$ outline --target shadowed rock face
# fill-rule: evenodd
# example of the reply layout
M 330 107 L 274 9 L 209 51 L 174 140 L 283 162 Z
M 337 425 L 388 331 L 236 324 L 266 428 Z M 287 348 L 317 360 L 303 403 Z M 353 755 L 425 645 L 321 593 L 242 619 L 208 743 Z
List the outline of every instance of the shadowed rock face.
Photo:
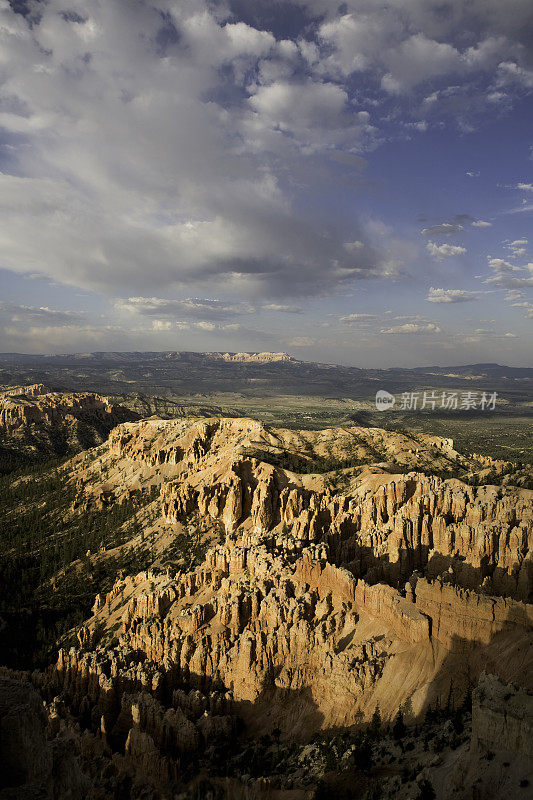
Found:
M 533 492 L 514 487 L 478 486 L 426 474 L 431 466 L 441 472 L 450 465 L 474 469 L 477 461 L 459 456 L 450 440 L 427 436 L 411 437 L 378 429 L 344 428 L 318 432 L 272 429 L 248 419 L 169 420 L 148 420 L 116 427 L 81 483 L 85 504 L 97 501 L 102 486 L 88 478 L 105 472 L 108 495 L 118 503 L 134 484 L 149 482 L 156 475 L 161 487 L 161 518 L 170 533 L 195 515 L 222 532 L 224 541 L 212 545 L 200 567 L 183 573 L 150 571 L 118 577 L 107 597 L 97 596 L 92 617 L 77 632 L 78 646 L 60 651 L 57 664 L 33 679 L 48 700 L 60 695 L 76 719 L 91 730 L 102 746 L 120 754 L 126 769 L 138 770 L 159 786 L 174 785 L 183 778 L 187 760 L 234 734 L 243 721 L 250 736 L 278 729 L 287 737 L 304 739 L 319 728 L 352 727 L 369 721 L 377 704 L 384 719 L 391 719 L 406 701 L 417 720 L 437 697 L 449 696 L 451 705 L 461 702 L 484 668 L 500 677 L 533 688 L 532 540 Z M 312 472 L 328 458 L 339 464 L 334 471 Z M 528 732 L 527 723 L 508 737 L 522 743 Z M 487 713 L 480 699 L 477 720 Z
M 473 694 L 473 706 L 472 717 L 473 727 L 472 734 L 473 746 L 479 750 L 503 750 L 517 753 L 533 760 L 533 695 L 522 689 L 514 690 L 494 676 L 483 673 L 478 686 Z
M 61 800 L 85 796 L 88 786 L 88 780 L 81 772 L 75 753 L 73 741 L 65 737 L 56 737 L 54 743 L 47 738 L 48 717 L 38 694 L 29 684 L 6 677 L 0 677 L 0 798 L 14 800 L 21 797 Z
M 94 393 L 76 392 L 54 392 L 41 383 L 23 387 L 10 387 L 0 392 L 0 446 L 27 457 L 64 456 L 98 444 L 105 440 L 110 431 L 115 425 L 130 420 L 138 419 L 138 415 L 120 406 L 110 403 L 106 398 Z

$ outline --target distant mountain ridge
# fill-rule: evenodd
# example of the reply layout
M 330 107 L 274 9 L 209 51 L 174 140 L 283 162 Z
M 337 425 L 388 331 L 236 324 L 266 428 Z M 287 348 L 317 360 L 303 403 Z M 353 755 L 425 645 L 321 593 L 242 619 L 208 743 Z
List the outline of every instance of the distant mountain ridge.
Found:
M 0 353 L 0 362 L 17 364 L 22 363 L 27 364 L 34 363 L 70 361 L 74 360 L 80 362 L 95 361 L 118 362 L 130 362 L 138 360 L 175 360 L 179 361 L 200 360 L 251 363 L 271 363 L 275 362 L 292 363 L 301 363 L 285 352 L 223 352 L 167 351 L 99 351 L 88 353 L 42 354 Z
M 468 365 L 438 367 L 440 366 L 422 367 L 416 367 L 413 371 L 429 374 L 435 373 L 444 375 L 481 376 L 479 375 L 498 377 L 533 377 L 533 368 L 523 367 L 515 367 L 493 363 L 480 363 Z
M 60 391 L 91 392 L 106 396 L 119 403 L 144 414 L 161 413 L 166 416 L 182 412 L 174 407 L 188 405 L 193 416 L 209 406 L 214 414 L 223 409 L 228 417 L 259 413 L 257 403 L 250 405 L 253 397 L 265 406 L 266 419 L 279 415 L 281 406 L 291 413 L 283 414 L 287 422 L 301 426 L 309 411 L 304 409 L 306 398 L 314 398 L 313 403 L 322 425 L 334 402 L 340 400 L 346 404 L 342 414 L 361 411 L 361 403 L 366 404 L 366 411 L 373 411 L 377 390 L 386 390 L 398 399 L 395 409 L 400 410 L 402 394 L 408 392 L 497 392 L 500 411 L 531 415 L 533 391 L 533 369 L 488 364 L 443 367 L 395 368 L 384 369 L 347 366 L 299 360 L 287 353 L 259 352 L 218 352 L 165 351 L 161 352 L 104 352 L 50 355 L 0 354 L 0 385 L 21 386 L 25 384 L 44 384 Z M 269 399 L 279 398 L 273 405 Z
M 81 363 L 95 362 L 128 363 L 154 361 L 175 362 L 200 361 L 252 364 L 282 364 L 337 368 L 341 370 L 359 370 L 365 372 L 374 372 L 385 373 L 393 371 L 448 375 L 493 375 L 497 377 L 533 377 L 533 367 L 517 367 L 492 363 L 440 366 L 434 365 L 413 367 L 367 368 L 301 360 L 295 358 L 286 352 L 252 351 L 240 352 L 218 351 L 96 351 L 87 353 L 42 354 L 8 353 L 0 353 L 0 364 L 20 365 L 68 362 Z

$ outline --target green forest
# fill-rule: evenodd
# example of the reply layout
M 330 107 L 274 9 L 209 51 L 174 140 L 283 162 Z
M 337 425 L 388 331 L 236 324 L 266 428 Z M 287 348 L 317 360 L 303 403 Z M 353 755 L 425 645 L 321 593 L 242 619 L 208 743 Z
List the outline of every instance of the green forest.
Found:
M 104 559 L 93 559 L 90 554 L 124 545 L 140 531 L 137 515 L 142 507 L 155 499 L 158 493 L 156 486 L 141 495 L 100 510 L 72 512 L 77 491 L 61 462 L 53 461 L 35 466 L 28 470 L 0 477 L 0 514 L 1 524 L 0 547 L 0 648 L 3 655 L 2 662 L 9 667 L 27 669 L 44 666 L 54 659 L 58 641 L 72 628 L 89 616 L 96 593 L 109 591 L 119 571 L 136 572 L 146 568 L 152 562 L 149 546 L 133 549 L 126 546 Z

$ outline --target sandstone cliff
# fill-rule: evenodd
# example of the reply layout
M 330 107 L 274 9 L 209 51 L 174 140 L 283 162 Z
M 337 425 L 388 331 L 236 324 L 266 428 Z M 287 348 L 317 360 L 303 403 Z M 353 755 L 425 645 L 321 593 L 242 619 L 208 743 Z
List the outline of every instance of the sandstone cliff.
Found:
M 384 721 L 394 720 L 399 708 L 408 706 L 413 721 L 421 721 L 429 708 L 447 699 L 450 709 L 461 704 L 485 668 L 500 679 L 533 689 L 533 630 L 532 580 L 533 492 L 513 486 L 474 486 L 446 475 L 453 469 L 471 473 L 484 466 L 455 452 L 452 441 L 428 435 L 410 436 L 372 428 L 348 427 L 315 432 L 273 429 L 252 420 L 215 418 L 203 420 L 149 420 L 119 425 L 89 460 L 78 455 L 70 467 L 78 488 L 77 514 L 96 503 L 121 503 L 131 491 L 159 487 L 159 525 L 168 542 L 183 536 L 191 522 L 202 525 L 211 544 L 200 566 L 181 565 L 118 575 L 111 591 L 96 598 L 92 616 L 76 631 L 77 645 L 61 649 L 57 663 L 31 678 L 50 704 L 59 696 L 73 718 L 101 747 L 120 756 L 121 768 L 164 790 L 185 780 L 191 759 L 203 759 L 244 728 L 247 737 L 277 732 L 280 737 L 304 740 L 317 731 L 368 725 L 377 706 Z M 501 721 L 495 689 L 493 737 L 504 736 L 522 753 L 529 722 L 516 726 Z M 474 704 L 474 742 L 481 742 L 477 720 L 488 714 L 478 694 Z
M 40 798 L 48 800 L 73 800 L 86 797 L 90 782 L 80 769 L 73 738 L 65 735 L 47 736 L 48 716 L 39 696 L 29 683 L 19 681 L 9 677 L 0 677 L 0 799 L 9 800 L 25 797 Z
M 20 459 L 48 456 L 64 456 L 98 444 L 105 440 L 111 429 L 117 424 L 139 418 L 136 414 L 120 406 L 110 403 L 106 398 L 96 394 L 80 392 L 54 392 L 41 383 L 28 386 L 4 388 L 0 393 L 0 443 L 3 449 L 12 453 L 14 461 L 19 454 Z

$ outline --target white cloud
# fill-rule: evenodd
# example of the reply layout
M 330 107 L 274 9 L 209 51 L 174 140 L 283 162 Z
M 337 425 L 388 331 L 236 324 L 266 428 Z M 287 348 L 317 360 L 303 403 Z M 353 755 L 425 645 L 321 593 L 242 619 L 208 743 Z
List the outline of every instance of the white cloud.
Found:
M 464 230 L 464 226 L 460 224 L 454 223 L 448 223 L 446 222 L 441 224 L 431 226 L 427 228 L 422 229 L 421 232 L 423 235 L 432 236 L 446 235 L 446 236 L 454 234 Z
M 85 324 L 85 314 L 81 312 L 69 310 L 57 310 L 44 306 L 40 307 L 16 304 L 0 301 L 0 315 L 4 316 L 14 323 L 21 323 L 25 325 L 30 325 L 43 324 L 41 325 L 71 326 L 76 323 L 81 324 Z
M 273 312 L 295 314 L 301 314 L 303 310 L 301 307 L 295 305 L 281 304 L 272 303 L 272 304 L 263 305 L 261 309 Z
M 353 242 L 345 242 L 343 246 L 345 250 L 352 253 L 357 252 L 363 248 L 364 246 L 362 242 L 358 240 L 357 240 Z
M 435 79 L 459 80 L 469 79 L 486 70 L 501 80 L 505 63 L 509 64 L 508 71 L 517 73 L 512 80 L 523 80 L 523 68 L 516 62 L 523 54 L 503 32 L 502 19 L 493 20 L 493 30 L 485 7 L 473 10 L 473 3 L 458 2 L 446 8 L 446 14 L 438 17 L 436 10 L 416 0 L 399 0 L 386 6 L 360 0 L 353 0 L 343 5 L 344 13 L 339 17 L 332 11 L 331 6 L 324 2 L 322 10 L 328 15 L 319 28 L 319 42 L 324 45 L 325 52 L 322 65 L 324 72 L 345 76 L 371 70 L 381 75 L 381 85 L 385 91 L 395 94 L 411 91 L 420 84 Z M 445 40 L 452 32 L 468 30 L 469 23 L 476 43 L 464 49 L 459 37 L 457 44 Z M 316 65 L 319 60 L 317 47 L 306 44 L 301 48 L 309 64 Z M 316 14 L 322 4 L 313 0 L 311 4 Z M 485 26 L 480 26 L 480 19 L 486 20 Z
M 305 336 L 300 336 L 294 338 L 290 340 L 289 345 L 293 347 L 308 347 L 313 345 L 317 341 L 314 338 Z
M 451 257 L 459 256 L 464 254 L 468 251 L 464 247 L 445 244 L 438 245 L 433 242 L 428 242 L 426 246 L 429 254 L 439 260 Z
M 528 240 L 524 238 L 518 239 L 506 245 L 506 249 L 510 250 L 514 257 L 521 257 L 525 255 L 527 251 Z
M 169 320 L 161 320 L 155 319 L 157 320 L 153 320 L 152 326 L 154 331 L 168 331 L 172 329 L 172 322 Z
M 155 317 L 171 317 L 186 316 L 201 319 L 210 319 L 215 320 L 231 318 L 237 315 L 254 313 L 254 307 L 248 304 L 240 303 L 236 304 L 214 299 L 189 298 L 185 299 L 168 299 L 153 297 L 129 297 L 131 298 L 117 300 L 115 304 L 117 309 L 136 313 L 144 316 Z
M 475 329 L 474 332 L 475 337 L 488 337 L 494 339 L 511 339 L 518 338 L 515 333 L 507 332 L 502 334 L 497 332 L 493 329 Z M 473 337 L 471 341 L 474 341 Z
M 496 272 L 501 273 L 505 273 L 510 272 L 517 269 L 514 265 L 504 259 L 492 257 L 488 256 L 489 267 Z
M 505 61 L 498 64 L 499 76 L 499 82 L 503 85 L 512 83 L 516 83 L 527 89 L 533 88 L 533 70 L 522 67 L 515 62 L 509 61 Z
M 233 332 L 238 332 L 242 331 L 256 335 L 261 333 L 261 332 L 243 328 L 244 327 L 237 323 L 217 323 L 210 321 L 204 320 L 192 322 L 180 320 L 175 322 L 174 325 L 178 330 L 187 331 L 198 331 L 206 333 Z M 164 330 L 168 330 L 171 328 L 165 327 Z
M 418 248 L 382 225 L 357 220 L 356 204 L 366 213 L 361 157 L 400 130 L 413 136 L 453 118 L 466 131 L 487 103 L 520 97 L 530 69 L 522 46 L 528 17 L 525 0 L 460 0 L 445 5 L 413 0 L 377 4 L 372 0 L 349 0 L 340 7 L 325 0 L 303 0 L 298 6 L 306 17 L 300 31 L 281 41 L 268 31 L 260 2 L 244 23 L 229 4 L 199 0 L 146 2 L 69 0 L 68 9 L 58 0 L 35 4 L 31 22 L 0 1 L 1 48 L 0 121 L 8 142 L 6 166 L 0 176 L 0 242 L 3 268 L 94 290 L 113 298 L 132 295 L 116 304 L 117 314 L 130 314 L 143 331 L 174 334 L 177 330 L 236 331 L 234 320 L 257 311 L 299 313 L 291 298 L 328 295 L 358 278 L 399 278 L 419 258 Z M 460 217 L 423 229 L 436 259 L 464 253 L 464 248 L 433 243 L 468 226 L 488 227 L 489 223 Z M 358 181 L 358 198 L 343 217 L 333 203 L 314 203 L 314 191 L 332 181 Z M 84 322 L 57 311 L 55 328 Z M 101 330 L 88 332 L 91 341 L 100 341 Z M 232 300 L 205 300 L 206 285 L 211 295 Z M 54 312 L 42 305 L 39 320 Z M 525 271 L 512 280 L 529 281 Z
M 533 317 L 533 303 L 525 301 L 517 302 L 512 304 L 514 307 L 522 309 L 525 317 L 529 319 Z
M 278 180 L 293 168 L 294 152 L 329 150 L 333 146 L 350 147 L 372 132 L 368 112 L 352 108 L 345 87 L 317 78 L 279 80 L 265 86 L 248 82 L 261 58 L 289 65 L 297 56 L 297 46 L 276 42 L 273 35 L 240 22 L 231 22 L 199 0 L 170 5 L 163 0 L 154 4 L 73 0 L 69 8 L 85 21 L 66 15 L 59 0 L 42 4 L 32 27 L 4 3 L 0 8 L 0 28 L 5 59 L 0 122 L 14 143 L 15 174 L 0 175 L 3 267 L 20 272 L 40 272 L 63 282 L 115 295 L 126 286 L 142 295 L 176 288 L 193 290 L 207 281 L 236 294 L 290 295 L 320 293 L 348 280 L 378 273 L 382 259 L 377 249 L 366 244 L 363 226 L 354 221 L 343 230 L 333 230 L 333 217 L 322 226 L 297 211 L 293 195 Z M 229 80 L 236 96 L 248 94 L 249 102 L 218 101 L 216 92 L 225 90 Z M 344 249 L 346 239 L 364 242 L 357 254 Z
M 516 188 L 524 191 L 533 192 L 533 184 L 529 183 L 519 182 L 516 187 Z
M 472 222 L 472 226 L 482 228 L 492 227 L 492 223 L 488 221 L 480 220 L 476 220 Z
M 533 277 L 518 278 L 499 274 L 491 278 L 486 279 L 484 283 L 493 285 L 509 289 L 529 287 L 533 287 Z
M 376 318 L 376 315 L 372 314 L 362 313 L 354 313 L 339 317 L 339 323 L 346 325 L 350 325 L 367 322 Z
M 381 334 L 397 334 L 401 335 L 416 334 L 436 334 L 441 333 L 441 328 L 433 323 L 420 324 L 416 323 L 406 323 L 400 326 L 395 326 L 381 330 Z
M 470 291 L 438 288 L 431 287 L 427 296 L 426 299 L 430 302 L 441 304 L 458 303 L 473 301 L 478 299 L 478 293 Z
M 383 60 L 389 70 L 382 78 L 382 86 L 386 91 L 396 94 L 434 77 L 463 71 L 464 66 L 461 56 L 457 49 L 448 43 L 439 42 L 429 38 L 422 33 L 417 33 L 404 40 L 399 46 L 383 54 Z
M 510 290 L 505 297 L 506 301 L 514 303 L 519 300 L 522 300 L 524 296 L 524 292 L 519 290 Z
M 355 111 L 349 108 L 347 91 L 336 83 L 308 80 L 301 82 L 281 80 L 257 87 L 249 100 L 253 113 L 246 121 L 246 133 L 254 148 L 263 147 L 281 146 L 278 140 L 283 136 L 285 144 L 296 145 L 308 153 L 328 147 L 360 143 L 372 138 L 374 131 L 368 111 Z
M 533 286 L 533 261 L 521 267 L 512 264 L 500 258 L 496 258 L 488 257 L 490 267 L 495 274 L 491 277 L 485 280 L 484 283 L 512 290 L 518 290 L 522 288 Z

